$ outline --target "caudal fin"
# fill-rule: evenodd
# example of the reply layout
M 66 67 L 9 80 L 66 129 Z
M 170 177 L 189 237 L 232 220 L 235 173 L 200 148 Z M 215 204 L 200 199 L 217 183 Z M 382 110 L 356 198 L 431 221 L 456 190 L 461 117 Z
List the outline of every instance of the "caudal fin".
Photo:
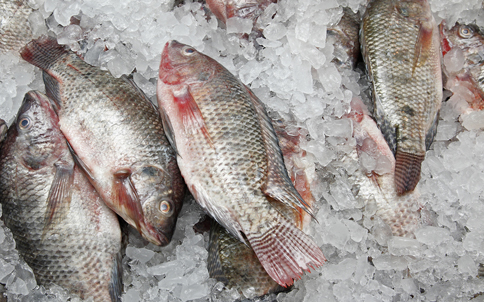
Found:
M 401 195 L 409 191 L 413 191 L 420 179 L 421 168 L 421 164 L 425 157 L 425 155 L 420 155 L 399 151 L 397 150 L 395 158 L 396 159 L 395 166 L 395 184 L 396 190 L 398 195 Z
M 58 44 L 55 38 L 44 35 L 28 43 L 20 52 L 23 59 L 32 64 L 44 70 L 48 70 L 51 65 L 58 60 L 68 53 L 64 46 Z
M 282 286 L 286 287 L 292 285 L 295 279 L 300 279 L 303 272 L 303 270 L 308 271 L 322 265 L 326 260 L 322 252 L 316 244 L 304 233 L 297 228 L 283 217 L 279 217 L 278 222 L 267 232 L 263 234 L 247 234 L 247 238 L 252 248 L 256 254 L 261 264 L 272 279 Z

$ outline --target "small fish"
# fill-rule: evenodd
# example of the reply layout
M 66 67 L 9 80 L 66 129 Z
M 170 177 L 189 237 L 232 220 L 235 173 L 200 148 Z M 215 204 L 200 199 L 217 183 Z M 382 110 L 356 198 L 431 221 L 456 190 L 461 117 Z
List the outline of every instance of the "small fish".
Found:
M 166 245 L 170 242 L 178 215 L 182 205 L 185 186 L 176 163 L 175 153 L 165 137 L 161 119 L 155 107 L 140 90 L 125 78 L 115 78 L 107 72 L 86 63 L 73 53 L 60 46 L 54 38 L 44 36 L 27 44 L 20 53 L 25 60 L 42 69 L 47 93 L 59 106 L 60 127 L 74 153 L 76 159 L 105 203 L 131 225 L 138 229 L 144 238 L 157 245 Z
M 264 10 L 268 6 L 272 3 L 276 3 L 278 0 L 207 0 L 206 2 L 209 8 L 216 17 L 223 22 L 226 23 L 229 18 L 235 17 L 247 19 L 251 19 L 255 22 L 257 18 L 261 15 Z
M 207 267 L 211 277 L 224 283 L 227 288 L 235 288 L 242 294 L 249 298 L 284 291 L 285 289 L 273 280 L 264 269 L 253 250 L 233 236 L 224 228 L 212 219 L 212 224 L 210 231 L 209 251 Z M 285 164 L 294 185 L 307 204 L 311 206 L 315 202 L 310 190 L 310 181 L 305 171 L 304 161 L 305 153 L 299 146 L 300 135 L 291 135 L 285 130 L 285 126 L 281 123 L 277 121 L 273 122 L 274 126 L 284 158 Z M 280 204 L 279 210 L 287 217 L 292 218 L 292 222 L 301 230 L 308 225 L 311 219 L 310 215 L 303 211 L 296 211 L 290 207 Z
M 375 122 L 369 115 L 368 111 L 362 101 L 358 99 L 354 99 L 351 103 L 351 112 L 344 117 L 349 118 L 353 121 L 353 136 L 356 141 L 355 150 L 350 154 L 346 160 L 351 160 L 356 163 L 360 163 L 359 168 L 348 178 L 350 182 L 354 183 L 357 192 L 355 197 L 361 197 L 367 206 L 374 206 L 376 209 L 375 215 L 381 218 L 390 228 L 394 236 L 414 237 L 414 232 L 423 225 L 430 225 L 432 224 L 429 212 L 420 201 L 420 193 L 417 189 L 402 195 L 398 195 L 395 190 L 394 179 L 395 158 L 380 130 L 378 128 Z M 368 170 L 361 164 L 365 156 L 374 159 L 375 165 L 374 170 Z
M 357 14 L 353 12 L 349 7 L 343 7 L 343 15 L 338 23 L 335 25 L 328 27 L 327 32 L 328 43 L 334 45 L 334 52 L 333 50 L 334 57 L 332 61 L 338 66 L 342 66 L 343 68 L 352 69 L 356 66 L 357 61 L 360 56 L 359 33 L 359 29 L 361 21 Z
M 482 110 L 484 107 L 484 36 L 479 27 L 474 24 L 463 24 L 457 23 L 450 29 L 447 28 L 444 20 L 440 25 L 441 37 L 441 46 L 444 57 L 444 63 L 447 54 L 452 50 L 460 52 L 463 57 L 462 67 L 457 70 L 450 70 L 444 66 L 444 70 L 446 77 L 445 88 L 464 98 L 470 107 L 465 108 L 461 113 L 465 114 L 475 110 Z
M 40 92 L 32 91 L 27 93 L 14 123 L 8 131 L 7 137 L 0 149 L 0 199 L 5 224 L 12 231 L 19 253 L 33 270 L 38 283 L 46 286 L 56 284 L 85 299 L 91 298 L 95 301 L 121 301 L 122 288 L 121 231 L 117 216 L 104 204 L 92 186 L 75 164 L 64 137 L 59 129 L 56 105 Z
M 27 3 L 27 1 L 21 0 L 0 0 L 0 54 L 11 50 L 17 52 L 27 43 L 32 39 L 32 33 L 28 19 L 33 10 Z
M 283 204 L 296 210 L 303 209 L 312 214 L 310 209 L 293 186 L 285 168 L 280 148 L 270 120 L 260 100 L 244 85 L 220 64 L 189 46 L 172 40 L 166 44 L 162 55 L 157 90 L 158 101 L 169 139 L 177 153 L 178 164 L 189 189 L 199 204 L 233 235 L 253 249 L 267 273 L 281 286 L 290 286 L 294 279 L 299 279 L 304 270 L 321 266 L 325 259 L 319 247 L 303 232 L 277 210 L 277 204 Z
M 438 116 L 442 100 L 442 80 L 441 73 L 439 32 L 427 1 L 423 0 L 372 0 L 368 6 L 363 19 L 360 40 L 362 52 L 368 73 L 373 86 L 374 116 L 396 158 L 395 171 L 395 182 L 397 193 L 401 195 L 415 188 L 420 178 L 421 164 L 436 132 Z

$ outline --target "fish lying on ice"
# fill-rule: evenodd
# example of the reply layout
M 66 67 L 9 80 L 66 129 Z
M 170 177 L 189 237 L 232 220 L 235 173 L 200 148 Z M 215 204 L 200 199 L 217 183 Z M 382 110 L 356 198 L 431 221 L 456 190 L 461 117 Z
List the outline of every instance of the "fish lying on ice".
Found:
M 167 245 L 170 241 L 174 230 L 177 217 L 182 205 L 185 187 L 176 162 L 175 154 L 165 137 L 161 119 L 156 109 L 141 91 L 124 78 L 115 78 L 107 72 L 84 62 L 75 54 L 58 45 L 54 38 L 44 36 L 30 42 L 21 52 L 22 57 L 29 62 L 43 69 L 47 93 L 59 106 L 59 120 L 60 128 L 76 155 L 76 159 L 106 204 L 131 225 L 138 229 L 144 238 L 157 245 Z
M 33 11 L 33 9 L 28 5 L 26 0 L 0 0 L 0 54 L 10 50 L 14 51 L 18 51 L 32 39 L 32 32 L 28 18 Z
M 117 216 L 104 204 L 90 183 L 76 166 L 68 148 L 66 141 L 59 128 L 55 105 L 44 95 L 39 92 L 33 91 L 27 93 L 14 123 L 8 131 L 7 137 L 0 148 L 0 201 L 2 205 L 3 220 L 13 233 L 17 249 L 28 265 L 32 268 L 38 284 L 47 286 L 56 284 L 85 299 L 91 298 L 95 301 L 121 301 L 122 287 L 121 242 L 121 231 Z
M 200 53 L 193 48 L 175 41 L 167 42 L 162 55 L 157 90 L 158 101 L 167 134 L 177 153 L 178 164 L 189 189 L 199 204 L 207 211 L 235 237 L 251 246 L 267 273 L 282 286 L 292 285 L 294 279 L 298 279 L 303 271 L 322 265 L 325 259 L 319 247 L 287 218 L 279 212 L 274 205 L 281 203 L 298 210 L 311 211 L 292 184 L 285 168 L 279 145 L 270 120 L 260 100 L 244 85 L 216 61 Z
M 374 116 L 396 158 L 395 169 L 395 181 L 397 193 L 401 194 L 414 189 L 420 178 L 421 164 L 436 132 L 439 111 L 442 99 L 442 90 L 439 33 L 427 0 L 374 0 L 369 3 L 363 19 L 360 40 L 362 52 L 370 79 L 373 85 Z

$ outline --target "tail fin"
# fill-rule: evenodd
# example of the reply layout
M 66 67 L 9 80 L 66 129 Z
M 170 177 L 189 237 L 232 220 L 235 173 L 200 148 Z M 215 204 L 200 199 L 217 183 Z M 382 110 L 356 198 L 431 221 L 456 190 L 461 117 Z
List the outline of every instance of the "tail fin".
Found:
M 263 234 L 255 234 L 251 233 L 247 234 L 247 238 L 251 246 L 265 270 L 279 285 L 286 287 L 292 285 L 294 279 L 300 279 L 304 269 L 309 272 L 311 267 L 313 269 L 322 265 L 326 260 L 322 252 L 319 248 L 307 235 L 292 224 L 283 217 L 279 217 L 278 221 L 274 225 L 270 230 Z
M 426 155 L 419 155 L 405 152 L 397 150 L 395 158 L 396 158 L 395 167 L 395 184 L 396 190 L 398 195 L 401 195 L 409 191 L 413 191 L 420 179 L 421 165 Z
M 20 52 L 23 59 L 32 64 L 44 70 L 48 70 L 51 65 L 68 53 L 64 46 L 58 44 L 56 39 L 52 37 L 44 35 L 37 39 L 33 40 L 26 45 Z

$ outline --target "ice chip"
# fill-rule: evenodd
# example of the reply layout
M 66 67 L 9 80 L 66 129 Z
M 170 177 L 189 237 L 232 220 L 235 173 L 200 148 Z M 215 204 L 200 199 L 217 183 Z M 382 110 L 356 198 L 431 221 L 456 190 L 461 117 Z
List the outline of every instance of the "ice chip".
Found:
M 265 38 L 272 41 L 276 41 L 280 39 L 286 35 L 287 30 L 285 26 L 283 24 L 279 23 L 270 23 L 265 29 L 264 27 L 263 33 Z
M 484 110 L 480 110 L 482 111 L 474 111 L 467 114 L 461 116 L 460 118 L 463 126 L 468 130 L 475 130 L 484 128 Z
M 474 261 L 471 257 L 470 255 L 464 255 L 458 259 L 457 264 L 460 273 L 464 274 L 465 275 L 473 276 L 477 275 L 477 267 Z
M 82 38 L 82 30 L 80 26 L 73 24 L 72 24 L 65 27 L 64 27 L 63 31 L 58 35 L 57 40 L 59 44 L 70 44 L 74 43 L 78 41 Z
M 455 47 L 448 51 L 444 57 L 444 62 L 443 62 L 448 72 L 455 72 L 459 71 L 463 68 L 465 60 L 464 54 L 461 48 L 457 47 Z
M 450 233 L 448 229 L 431 226 L 425 226 L 414 232 L 415 233 L 416 239 L 420 242 L 431 246 L 440 244 L 441 243 L 448 240 L 451 240 Z
M 377 270 L 402 270 L 406 269 L 408 264 L 407 260 L 403 257 L 401 257 L 390 255 L 381 255 L 378 257 L 373 259 L 373 263 L 375 266 Z
M 126 249 L 126 255 L 131 258 L 134 259 L 138 260 L 139 262 L 143 264 L 147 262 L 154 256 L 154 252 L 150 250 L 143 248 L 139 248 L 139 249 L 134 247 L 128 246 Z
M 251 19 L 247 19 L 235 17 L 232 17 L 227 20 L 226 24 L 227 32 L 228 34 L 232 33 L 236 33 L 245 34 L 243 33 L 249 34 L 252 30 L 253 25 L 253 21 Z

